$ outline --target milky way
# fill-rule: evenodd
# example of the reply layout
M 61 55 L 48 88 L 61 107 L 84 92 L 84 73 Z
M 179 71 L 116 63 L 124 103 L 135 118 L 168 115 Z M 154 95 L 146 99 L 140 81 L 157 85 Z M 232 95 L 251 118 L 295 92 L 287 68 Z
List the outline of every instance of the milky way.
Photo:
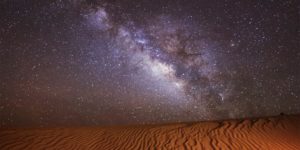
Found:
M 155 2 L 146 1 L 64 1 L 41 2 L 33 1 L 1 1 L 0 42 L 1 81 L 0 102 L 0 126 L 42 126 L 87 125 L 146 124 L 209 120 L 276 115 L 280 113 L 294 114 L 300 112 L 300 74 L 299 27 L 300 5 L 296 0 L 278 1 L 269 0 L 265 1 L 195 1 L 191 0 Z

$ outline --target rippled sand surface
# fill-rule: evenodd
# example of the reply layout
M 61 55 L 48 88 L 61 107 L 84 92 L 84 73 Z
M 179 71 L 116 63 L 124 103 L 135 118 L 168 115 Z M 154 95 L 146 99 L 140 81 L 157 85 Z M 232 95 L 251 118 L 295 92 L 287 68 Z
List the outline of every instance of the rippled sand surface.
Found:
M 100 127 L 64 128 L 52 128 L 22 129 L 0 129 L 0 149 L 4 149 L 11 150 L 15 149 L 19 150 L 30 149 L 87 149 L 114 150 L 120 149 L 129 150 L 135 149 L 139 150 L 144 149 L 201 149 L 251 149 L 284 150 L 300 150 L 300 115 L 286 116 L 283 115 L 275 117 L 254 119 L 234 120 L 214 122 L 184 123 L 164 125 L 113 127 Z

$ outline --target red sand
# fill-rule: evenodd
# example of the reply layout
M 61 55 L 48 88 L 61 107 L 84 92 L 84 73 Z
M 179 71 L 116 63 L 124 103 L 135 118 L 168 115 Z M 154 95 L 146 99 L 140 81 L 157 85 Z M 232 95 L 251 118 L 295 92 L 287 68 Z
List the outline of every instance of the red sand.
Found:
M 300 114 L 293 116 L 282 116 L 267 118 L 223 121 L 219 122 L 186 123 L 165 125 L 141 126 L 113 127 L 70 128 L 33 129 L 0 129 L 0 149 L 21 149 L 19 150 L 28 149 L 92 149 L 109 150 L 122 149 L 126 150 L 137 149 L 199 149 L 254 149 L 281 150 L 300 149 Z

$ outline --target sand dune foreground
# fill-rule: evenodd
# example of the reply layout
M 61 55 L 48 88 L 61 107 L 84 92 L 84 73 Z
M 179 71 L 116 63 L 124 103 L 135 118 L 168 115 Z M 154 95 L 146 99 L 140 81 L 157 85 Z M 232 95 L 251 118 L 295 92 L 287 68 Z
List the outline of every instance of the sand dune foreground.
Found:
M 69 128 L 35 129 L 0 129 L 0 148 L 3 149 L 65 149 L 99 149 L 108 150 L 123 149 L 127 150 L 136 149 L 220 149 L 264 149 L 273 150 L 280 149 L 284 150 L 293 149 L 300 149 L 300 115 L 292 116 L 281 116 L 266 118 L 256 119 L 234 120 L 218 122 L 185 123 L 166 125 L 140 126 L 114 127 Z

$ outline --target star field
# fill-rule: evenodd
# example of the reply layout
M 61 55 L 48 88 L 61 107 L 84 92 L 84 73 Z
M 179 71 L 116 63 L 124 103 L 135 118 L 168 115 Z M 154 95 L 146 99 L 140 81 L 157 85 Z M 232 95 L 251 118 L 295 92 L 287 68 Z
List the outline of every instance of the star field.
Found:
M 277 115 L 281 113 L 291 114 L 300 113 L 300 49 L 300 3 L 296 0 L 279 1 L 275 0 L 258 1 L 210 0 L 142 1 L 128 0 L 104 1 L 106 0 L 92 1 L 77 0 L 71 1 L 6 1 L 0 2 L 0 127 L 38 126 L 148 124 L 210 120 Z

